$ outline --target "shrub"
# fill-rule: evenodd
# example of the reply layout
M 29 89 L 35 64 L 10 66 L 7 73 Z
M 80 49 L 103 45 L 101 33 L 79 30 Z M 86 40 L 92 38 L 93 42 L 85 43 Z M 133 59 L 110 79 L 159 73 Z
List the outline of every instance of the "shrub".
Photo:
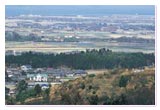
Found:
M 86 84 L 82 83 L 78 86 L 82 89 L 85 89 L 85 85 Z
M 97 95 L 93 95 L 88 98 L 90 104 L 93 105 L 97 105 L 98 103 L 98 96 Z
M 88 89 L 91 90 L 92 89 L 92 85 L 89 85 Z
M 119 83 L 119 87 L 126 87 L 127 84 L 129 80 L 129 77 L 128 76 L 124 76 L 124 75 L 120 77 Z
M 95 77 L 95 74 L 90 74 L 88 75 L 90 78 Z

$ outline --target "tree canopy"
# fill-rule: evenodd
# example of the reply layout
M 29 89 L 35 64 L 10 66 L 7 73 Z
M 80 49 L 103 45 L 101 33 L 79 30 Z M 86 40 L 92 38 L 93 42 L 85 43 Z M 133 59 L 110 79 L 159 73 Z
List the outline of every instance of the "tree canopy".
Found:
M 103 49 L 96 50 L 94 49 L 90 50 L 86 50 L 86 52 L 82 51 L 78 53 L 74 53 L 68 54 L 64 53 L 56 54 L 51 54 L 39 53 L 31 52 L 23 53 L 22 55 L 18 56 L 11 55 L 7 56 L 6 57 L 6 64 L 9 65 L 13 64 L 21 66 L 19 65 L 31 64 L 34 68 L 41 67 L 53 67 L 66 66 L 71 68 L 80 69 L 99 69 L 108 68 L 110 69 L 119 67 L 122 68 L 135 68 L 140 67 L 153 65 L 155 62 L 155 57 L 154 53 L 148 53 L 148 54 L 140 52 L 134 53 L 114 52 L 108 49 L 102 48 Z

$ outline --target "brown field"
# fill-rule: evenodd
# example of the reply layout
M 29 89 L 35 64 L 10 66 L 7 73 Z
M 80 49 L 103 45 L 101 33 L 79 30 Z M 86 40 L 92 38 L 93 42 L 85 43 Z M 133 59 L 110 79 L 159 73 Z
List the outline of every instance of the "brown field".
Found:
M 52 52 L 59 53 L 63 52 L 78 51 L 85 51 L 87 49 L 92 49 L 107 48 L 112 50 L 115 51 L 120 52 L 118 51 L 125 52 L 138 52 L 151 53 L 155 51 L 154 49 L 154 45 L 150 44 L 146 44 L 124 43 L 118 43 L 100 42 L 78 42 L 80 43 L 72 42 L 6 42 L 5 45 L 5 49 L 8 50 L 22 51 L 28 51 L 45 52 Z
M 102 69 L 98 70 L 87 70 L 85 71 L 89 74 L 99 74 L 108 73 L 110 71 L 107 69 Z

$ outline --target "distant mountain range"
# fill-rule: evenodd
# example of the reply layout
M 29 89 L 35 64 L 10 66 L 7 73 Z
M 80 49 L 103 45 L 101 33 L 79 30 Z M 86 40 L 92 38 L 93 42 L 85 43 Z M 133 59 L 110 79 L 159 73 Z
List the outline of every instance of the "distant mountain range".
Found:
M 93 16 L 102 16 L 116 14 L 123 14 L 136 15 L 134 14 L 143 15 L 154 15 L 155 13 L 155 9 L 154 5 L 6 5 L 5 10 L 6 8 L 5 14 L 6 12 L 6 16 L 16 16 L 30 14 L 36 15 L 49 16 L 69 15 L 73 16 L 76 15 Z

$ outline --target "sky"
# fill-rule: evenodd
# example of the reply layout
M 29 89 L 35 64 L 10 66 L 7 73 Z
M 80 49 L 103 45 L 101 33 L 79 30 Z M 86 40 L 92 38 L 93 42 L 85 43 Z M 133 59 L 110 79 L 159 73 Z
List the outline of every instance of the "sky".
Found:
M 136 14 L 143 15 L 154 15 L 155 13 L 155 9 L 154 5 L 6 5 L 5 8 L 5 12 L 6 16 L 13 16 L 26 15 L 31 14 L 36 15 L 49 16 L 53 16 L 65 15 L 67 16 L 72 15 L 76 15 L 93 16 L 102 16 L 116 14 L 127 14 L 132 15 Z

